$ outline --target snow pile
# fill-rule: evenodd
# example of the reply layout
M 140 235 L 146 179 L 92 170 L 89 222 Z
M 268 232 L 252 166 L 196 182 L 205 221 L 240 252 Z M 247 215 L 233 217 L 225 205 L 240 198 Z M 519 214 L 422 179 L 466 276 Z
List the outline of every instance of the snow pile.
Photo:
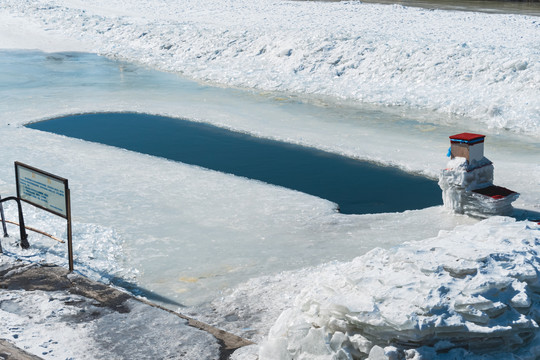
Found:
M 145 64 L 160 69 L 184 74 L 191 78 L 233 86 L 317 95 L 379 105 L 395 105 L 469 117 L 486 126 L 539 136 L 540 130 L 540 56 L 538 37 L 540 23 L 536 17 L 442 11 L 354 2 L 298 2 L 263 0 L 242 0 L 226 2 L 213 0 L 172 2 L 168 1 L 138 0 L 127 3 L 123 0 L 96 0 L 91 5 L 75 0 L 3 0 L 0 9 L 16 17 L 20 16 L 62 38 L 76 39 L 92 50 L 107 56 Z
M 511 215 L 513 211 L 512 202 L 518 198 L 519 194 L 515 193 L 499 198 L 495 198 L 482 195 L 473 191 L 493 186 L 493 178 L 494 168 L 492 163 L 488 159 L 484 157 L 479 161 L 474 161 L 471 165 L 465 158 L 457 157 L 448 162 L 446 169 L 442 170 L 439 179 L 439 185 L 443 192 L 443 200 L 445 207 L 457 213 L 481 217 L 497 215 Z
M 504 217 L 494 217 L 474 225 L 459 227 L 449 232 L 441 232 L 438 237 L 386 250 L 377 249 L 346 264 L 328 266 L 317 274 L 317 278 L 297 296 L 293 307 L 283 312 L 270 331 L 268 338 L 260 347 L 260 359 L 330 359 L 371 358 L 416 358 L 423 356 L 445 359 L 485 357 L 489 359 L 489 351 L 502 358 L 534 359 L 540 356 L 540 340 L 536 337 L 540 315 L 540 282 L 538 277 L 540 258 L 536 255 L 540 249 L 540 226 L 530 222 L 520 222 Z
M 96 224 L 75 222 L 73 229 L 73 249 L 75 256 L 75 271 L 94 280 L 106 283 L 113 281 L 118 277 L 122 277 L 127 281 L 133 281 L 139 271 L 125 264 L 125 254 L 123 250 L 124 244 L 121 237 L 112 229 Z M 26 230 L 31 248 L 24 249 L 19 246 L 20 242 L 19 227 L 7 222 L 7 228 L 9 237 L 0 239 L 4 254 L 27 262 L 56 264 L 63 267 L 68 267 L 67 243 L 61 243 L 28 229 Z M 64 241 L 67 239 L 67 226 L 65 220 L 29 205 L 24 204 L 23 209 L 25 225 L 44 232 Z M 16 203 L 11 201 L 3 203 L 5 217 L 8 221 L 18 220 Z

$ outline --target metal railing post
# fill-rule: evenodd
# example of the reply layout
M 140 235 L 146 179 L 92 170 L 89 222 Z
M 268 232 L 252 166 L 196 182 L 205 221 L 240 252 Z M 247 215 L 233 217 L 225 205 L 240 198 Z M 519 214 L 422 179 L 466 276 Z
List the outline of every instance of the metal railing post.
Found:
M 0 213 L 2 224 L 4 235 L 4 237 L 9 237 L 7 230 L 6 224 L 3 207 L 2 202 L 0 202 Z M 1 251 L 1 246 L 0 248 L 0 253 Z M 0 195 L 0 199 L 1 201 L 1 197 Z
M 0 213 L 3 230 L 4 233 L 4 237 L 8 237 L 7 228 L 5 220 L 4 212 L 2 203 L 0 200 Z M 0 243 L 0 253 L 3 253 L 1 242 Z M 1 201 L 1 197 L 0 195 L 0 199 Z
M 23 215 L 21 202 L 19 198 L 15 197 L 6 197 L 8 198 L 0 199 L 0 204 L 6 201 L 10 200 L 14 200 L 17 202 L 18 208 L 19 222 L 20 226 L 19 227 L 20 231 L 21 247 L 26 250 L 30 246 L 28 242 L 28 236 L 26 232 L 24 221 L 24 217 Z

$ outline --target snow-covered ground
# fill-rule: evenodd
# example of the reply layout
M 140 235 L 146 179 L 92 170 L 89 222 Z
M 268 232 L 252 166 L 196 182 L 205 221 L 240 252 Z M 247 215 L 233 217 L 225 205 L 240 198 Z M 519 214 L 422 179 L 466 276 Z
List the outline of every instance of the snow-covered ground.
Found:
M 303 2 L 190 0 L 179 3 L 171 1 L 95 1 L 53 0 L 31 1 L 5 0 L 2 5 L 8 12 L 25 18 L 34 26 L 56 32 L 64 38 L 75 39 L 84 44 L 77 47 L 93 50 L 105 55 L 146 64 L 160 69 L 181 73 L 189 77 L 230 85 L 270 90 L 316 94 L 382 105 L 401 105 L 470 117 L 487 126 L 540 136 L 539 62 L 537 35 L 540 24 L 537 17 L 423 10 L 398 6 L 384 6 L 354 2 Z
M 19 262 L 8 256 L 1 256 L 0 260 L 1 284 L 11 290 L 0 292 L 0 307 L 2 315 L 0 337 L 16 344 L 18 348 L 42 358 L 61 359 L 124 359 L 131 358 L 174 359 L 179 357 L 217 359 L 220 355 L 220 344 L 218 339 L 208 332 L 191 326 L 188 321 L 167 311 L 134 299 L 119 291 L 114 291 L 104 286 L 91 282 L 77 274 L 68 274 L 66 269 L 55 267 L 41 267 L 35 263 L 27 264 Z M 19 359 L 19 355 L 3 352 L 2 357 L 6 356 L 11 359 Z M 161 331 L 154 331 L 157 326 Z
M 533 218 L 540 212 L 540 24 L 537 17 L 441 11 L 353 2 L 221 1 L 150 1 L 4 0 L 0 5 L 0 43 L 1 57 L 14 71 L 1 73 L 0 130 L 2 137 L 0 195 L 13 194 L 13 161 L 19 160 L 68 178 L 72 187 L 78 272 L 108 282 L 117 277 L 136 283 L 142 293 L 154 291 L 176 302 L 199 306 L 186 310 L 223 328 L 261 342 L 261 346 L 244 350 L 238 357 L 327 359 L 378 355 L 418 357 L 444 353 L 450 358 L 475 357 L 470 351 L 494 350 L 490 357 L 537 357 L 537 286 L 539 231 L 537 224 L 498 217 L 483 221 L 450 214 L 440 207 L 394 214 L 346 216 L 334 212 L 334 204 L 303 194 L 186 165 L 22 128 L 24 123 L 67 113 L 122 110 L 166 114 L 210 123 L 265 137 L 280 139 L 401 168 L 435 178 L 444 164 L 449 135 L 464 131 L 486 133 L 486 156 L 495 164 L 495 183 L 520 192 L 515 216 Z M 3 243 L 6 253 L 33 261 L 65 262 L 65 248 L 46 239 L 33 239 L 31 251 L 23 252 L 12 239 Z M 63 237 L 63 222 L 26 206 L 27 223 Z M 77 55 L 23 52 L 19 49 L 95 52 L 125 63 L 113 63 Z M 13 63 L 35 56 L 36 68 L 15 68 Z M 392 348 L 419 343 L 426 347 L 404 353 Z M 142 64 L 174 74 L 157 74 L 128 64 Z M 200 85 L 173 79 L 175 73 L 204 83 Z M 9 218 L 16 218 L 13 204 L 6 207 Z M 212 83 L 224 87 L 216 90 L 207 86 Z M 230 87 L 257 89 L 245 92 Z

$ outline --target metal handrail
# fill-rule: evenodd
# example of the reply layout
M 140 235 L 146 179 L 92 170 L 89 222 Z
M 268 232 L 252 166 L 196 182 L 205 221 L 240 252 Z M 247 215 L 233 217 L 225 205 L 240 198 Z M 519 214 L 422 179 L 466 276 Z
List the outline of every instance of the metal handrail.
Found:
M 11 200 L 17 201 L 18 209 L 20 236 L 21 242 L 20 244 L 23 249 L 25 249 L 29 248 L 28 237 L 25 226 L 24 221 L 24 217 L 23 215 L 21 202 L 19 198 L 17 197 L 12 196 L 1 199 L 0 200 L 0 207 L 3 202 Z M 5 218 L 4 220 L 3 212 L 2 210 L 2 223 L 4 224 Z M 8 235 L 6 230 L 4 235 Z M 0 252 L 2 252 L 1 245 L 0 246 Z

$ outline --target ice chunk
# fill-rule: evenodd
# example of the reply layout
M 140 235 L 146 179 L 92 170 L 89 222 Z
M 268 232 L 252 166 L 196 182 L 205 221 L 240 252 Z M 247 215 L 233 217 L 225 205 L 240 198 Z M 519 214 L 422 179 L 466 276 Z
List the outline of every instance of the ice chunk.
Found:
M 519 194 L 507 189 L 493 185 L 493 178 L 494 168 L 492 163 L 485 157 L 470 164 L 465 158 L 457 157 L 448 162 L 446 169 L 442 170 L 439 177 L 439 185 L 443 192 L 443 201 L 445 207 L 457 213 L 470 215 L 483 218 L 496 215 L 511 215 L 513 211 L 511 203 L 517 199 Z
M 495 351 L 502 355 L 512 353 L 532 359 L 528 347 L 535 348 L 538 312 L 534 300 L 536 278 L 529 280 L 531 269 L 540 270 L 540 261 L 536 256 L 540 242 L 540 227 L 502 217 L 494 217 L 472 226 L 457 227 L 454 231 L 440 233 L 438 237 L 387 250 L 375 250 L 340 267 L 334 266 L 320 269 L 315 275 L 318 280 L 303 290 L 296 299 L 295 306 L 284 312 L 270 332 L 268 344 L 279 345 L 297 354 L 306 352 L 306 343 L 319 354 L 329 351 L 328 356 L 337 356 L 339 345 L 345 352 L 362 358 L 369 354 L 369 359 L 386 359 L 428 356 L 432 358 L 451 353 L 460 358 L 471 352 L 479 356 Z M 267 351 L 269 345 L 262 345 L 262 351 Z M 452 263 L 452 272 L 447 271 L 448 267 Z
M 394 346 L 390 346 L 383 348 L 379 346 L 374 346 L 370 351 L 368 359 L 371 360 L 397 360 L 401 358 L 399 350 L 395 347 Z

